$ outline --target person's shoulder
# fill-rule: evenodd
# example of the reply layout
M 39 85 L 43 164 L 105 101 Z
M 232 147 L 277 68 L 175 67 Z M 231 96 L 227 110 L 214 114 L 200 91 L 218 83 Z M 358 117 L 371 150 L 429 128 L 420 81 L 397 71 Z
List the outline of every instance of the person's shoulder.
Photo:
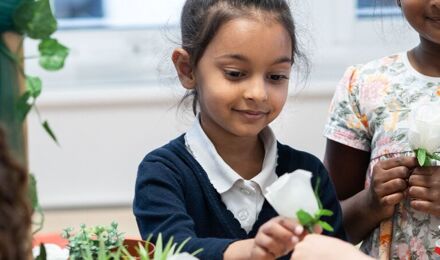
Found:
M 378 74 L 376 73 L 382 74 L 404 67 L 404 63 L 403 58 L 404 53 L 396 53 L 372 60 L 362 64 L 358 64 L 350 67 L 354 70 L 359 74 L 363 75 L 364 74 Z
M 185 153 L 184 135 L 181 135 L 162 146 L 151 151 L 142 159 L 141 164 L 158 162 L 163 163 L 170 163 L 175 162 L 181 160 L 179 154 L 180 153 Z

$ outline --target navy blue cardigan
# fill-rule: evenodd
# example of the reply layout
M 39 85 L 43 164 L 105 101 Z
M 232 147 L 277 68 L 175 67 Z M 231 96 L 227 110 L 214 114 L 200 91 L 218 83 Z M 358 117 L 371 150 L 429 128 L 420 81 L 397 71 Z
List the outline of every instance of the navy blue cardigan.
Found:
M 206 173 L 195 159 L 186 149 L 183 135 L 164 146 L 153 151 L 146 156 L 139 166 L 135 189 L 135 195 L 133 209 L 142 238 L 146 239 L 150 234 L 154 234 L 152 242 L 154 241 L 158 233 L 162 233 L 166 242 L 172 235 L 178 243 L 189 237 L 191 238 L 185 247 L 185 251 L 192 252 L 203 247 L 203 252 L 197 256 L 201 259 L 223 259 L 223 253 L 230 243 L 239 240 L 254 238 L 260 226 L 272 218 L 278 215 L 268 202 L 264 202 L 262 209 L 252 230 L 248 233 L 241 228 L 240 224 L 222 202 L 221 197 L 210 182 Z M 278 143 L 278 164 L 276 168 L 276 174 L 280 176 L 285 173 L 292 172 L 297 169 L 303 169 L 313 173 L 312 182 L 314 187 L 318 176 L 320 180 L 320 198 L 325 208 L 333 211 L 335 215 L 323 219 L 330 223 L 334 228 L 334 232 L 326 234 L 346 240 L 342 224 L 342 213 L 333 186 L 323 165 L 315 156 L 304 152 L 295 150 L 285 145 Z

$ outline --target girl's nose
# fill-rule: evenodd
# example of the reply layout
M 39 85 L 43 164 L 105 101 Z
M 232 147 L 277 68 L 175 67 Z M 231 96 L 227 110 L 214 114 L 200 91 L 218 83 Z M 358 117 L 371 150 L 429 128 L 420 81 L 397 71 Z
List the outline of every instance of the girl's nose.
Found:
M 267 87 L 264 78 L 259 77 L 255 77 L 255 78 L 246 84 L 244 94 L 245 99 L 257 101 L 266 101 L 268 98 Z

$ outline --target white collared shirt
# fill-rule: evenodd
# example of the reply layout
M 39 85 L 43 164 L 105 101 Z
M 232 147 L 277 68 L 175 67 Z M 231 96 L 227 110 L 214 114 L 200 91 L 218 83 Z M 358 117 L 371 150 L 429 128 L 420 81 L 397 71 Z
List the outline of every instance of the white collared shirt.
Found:
M 185 141 L 187 149 L 194 157 L 206 172 L 210 181 L 221 197 L 228 210 L 232 212 L 234 216 L 240 223 L 242 228 L 249 233 L 257 219 L 264 202 L 264 195 L 263 191 L 278 178 L 275 172 L 277 164 L 277 143 L 274 135 L 271 129 L 267 127 L 260 132 L 260 137 L 263 142 L 265 150 L 265 154 L 262 169 L 255 177 L 250 180 L 244 179 L 229 166 L 220 156 L 217 152 L 213 144 L 204 132 L 197 117 L 194 124 L 185 135 Z

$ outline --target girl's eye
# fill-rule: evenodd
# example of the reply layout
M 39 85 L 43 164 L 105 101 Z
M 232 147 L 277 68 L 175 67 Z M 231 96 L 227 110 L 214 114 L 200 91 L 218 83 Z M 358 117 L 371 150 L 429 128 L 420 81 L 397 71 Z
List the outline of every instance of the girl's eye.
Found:
M 245 73 L 241 72 L 242 71 L 232 70 L 225 70 L 225 73 L 226 77 L 234 80 L 239 79 L 245 76 Z
M 268 78 L 273 81 L 277 81 L 286 80 L 290 79 L 288 77 L 284 75 L 280 75 L 272 74 L 271 76 L 270 74 Z

